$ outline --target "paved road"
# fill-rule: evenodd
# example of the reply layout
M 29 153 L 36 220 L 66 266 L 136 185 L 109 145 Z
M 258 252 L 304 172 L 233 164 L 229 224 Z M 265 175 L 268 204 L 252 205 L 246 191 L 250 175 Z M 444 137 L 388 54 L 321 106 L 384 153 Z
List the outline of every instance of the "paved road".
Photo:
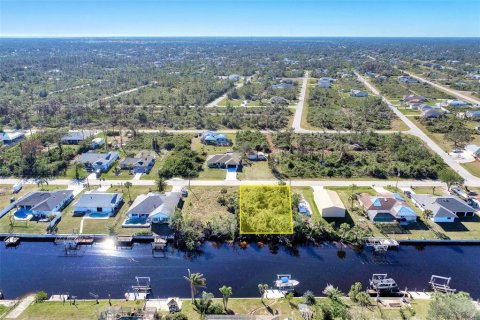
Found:
M 397 184 L 396 180 L 363 180 L 359 181 L 353 180 L 286 180 L 285 182 L 292 186 L 306 187 L 307 186 L 350 186 L 353 184 L 360 186 L 385 186 Z M 221 180 L 192 180 L 190 181 L 178 178 L 174 178 L 167 181 L 167 184 L 171 186 L 215 186 L 229 186 L 252 185 L 267 185 L 278 184 L 278 180 L 237 180 L 233 181 Z M 155 186 L 155 180 L 107 180 L 103 181 L 97 180 L 87 181 L 92 186 L 102 186 L 121 185 L 128 181 L 133 185 L 144 186 Z M 430 180 L 399 180 L 398 187 L 423 186 L 446 186 L 442 182 Z M 12 178 L 10 179 L 0 179 L 0 184 L 12 185 L 20 182 L 26 184 L 37 184 L 33 179 L 25 180 Z M 48 182 L 53 185 L 61 185 L 70 186 L 73 184 L 83 184 L 83 181 L 75 181 L 67 179 L 53 179 Z
M 382 98 L 382 99 L 390 108 L 410 129 L 408 133 L 418 137 L 422 140 L 436 153 L 443 159 L 443 161 L 459 174 L 465 181 L 465 185 L 474 186 L 480 186 L 480 178 L 478 178 L 469 173 L 468 171 L 455 161 L 441 148 L 421 130 L 407 117 L 403 114 L 372 85 L 363 77 L 359 73 L 355 72 L 359 80 L 369 89 L 376 95 Z
M 474 104 L 480 104 L 480 100 L 467 96 L 455 90 L 442 85 L 440 85 L 431 81 L 414 74 L 404 70 L 402 70 L 402 72 L 407 74 L 416 79 L 426 83 L 446 92 L 451 94 L 459 98 Z
M 301 132 L 308 131 L 301 128 L 301 124 L 302 116 L 304 108 L 305 101 L 306 91 L 308 84 L 309 74 L 307 70 L 303 78 L 301 90 L 295 112 L 294 117 L 292 124 L 292 128 L 293 128 L 295 132 Z
M 19 304 L 5 316 L 5 319 L 15 319 L 19 317 L 28 307 L 31 303 L 32 304 L 35 299 L 35 294 L 34 296 L 33 294 L 26 297 L 22 300 L 21 300 Z
M 226 93 L 217 98 L 206 105 L 204 106 L 207 108 L 216 107 L 221 101 L 227 97 L 229 91 L 226 92 Z M 237 89 L 242 87 L 244 84 L 244 78 L 242 77 L 240 81 L 235 84 L 235 86 Z M 250 81 L 252 78 L 252 76 L 248 76 L 246 79 L 246 81 Z

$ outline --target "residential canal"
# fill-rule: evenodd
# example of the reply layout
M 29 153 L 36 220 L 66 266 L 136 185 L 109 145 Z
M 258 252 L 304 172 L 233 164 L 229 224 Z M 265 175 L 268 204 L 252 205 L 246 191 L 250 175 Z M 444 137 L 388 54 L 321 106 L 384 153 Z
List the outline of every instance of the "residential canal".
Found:
M 452 277 L 451 286 L 459 290 L 469 291 L 475 299 L 480 298 L 480 246 L 456 245 L 433 245 L 419 249 L 414 246 L 403 245 L 397 250 L 389 252 L 387 258 L 374 258 L 369 250 L 358 252 L 347 248 L 344 257 L 339 258 L 337 244 L 327 243 L 318 247 L 307 246 L 298 248 L 296 254 L 282 248 L 273 254 L 268 246 L 260 247 L 251 244 L 247 249 L 233 248 L 224 244 L 219 246 L 209 243 L 203 245 L 201 254 L 190 258 L 170 247 L 165 258 L 152 258 L 150 244 L 135 244 L 132 249 L 116 249 L 109 243 L 99 243 L 81 249 L 76 257 L 65 257 L 63 246 L 48 242 L 23 242 L 16 248 L 10 249 L 0 246 L 0 291 L 8 298 L 15 298 L 34 291 L 44 290 L 51 294 L 68 293 L 79 298 L 89 298 L 89 293 L 98 294 L 102 297 L 122 298 L 135 282 L 135 276 L 150 276 L 152 281 L 153 295 L 157 297 L 177 296 L 189 297 L 189 286 L 183 276 L 187 274 L 187 269 L 204 274 L 207 280 L 207 290 L 218 296 L 218 288 L 225 284 L 232 286 L 235 297 L 258 296 L 258 283 L 272 284 L 278 273 L 289 273 L 300 282 L 297 291 L 302 294 L 305 290 L 313 290 L 318 296 L 329 282 L 346 292 L 354 281 L 361 281 L 365 286 L 372 273 L 387 273 L 394 278 L 402 289 L 417 290 L 428 289 L 428 282 L 432 274 Z

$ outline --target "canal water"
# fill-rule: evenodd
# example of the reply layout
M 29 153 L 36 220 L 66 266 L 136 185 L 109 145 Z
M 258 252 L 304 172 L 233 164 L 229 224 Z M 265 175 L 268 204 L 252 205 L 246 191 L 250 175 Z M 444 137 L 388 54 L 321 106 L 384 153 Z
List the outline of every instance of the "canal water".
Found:
M 111 242 L 99 243 L 81 249 L 76 257 L 65 257 L 63 245 L 46 242 L 23 242 L 15 249 L 0 246 L 0 291 L 8 298 L 16 298 L 30 292 L 44 290 L 49 294 L 69 293 L 80 298 L 89 298 L 89 292 L 103 297 L 122 298 L 135 282 L 135 276 L 147 276 L 151 278 L 154 297 L 176 296 L 189 297 L 189 285 L 184 278 L 189 268 L 193 272 L 202 272 L 207 280 L 207 291 L 219 295 L 218 288 L 224 285 L 232 286 L 235 297 L 259 296 L 257 284 L 262 283 L 272 285 L 277 274 L 287 273 L 300 282 L 297 290 L 300 294 L 309 289 L 319 296 L 327 284 L 332 284 L 347 292 L 352 282 L 359 281 L 366 285 L 372 273 L 385 273 L 394 278 L 402 289 L 417 290 L 428 289 L 428 282 L 432 274 L 452 277 L 451 286 L 459 290 L 469 291 L 475 299 L 480 298 L 480 246 L 457 245 L 416 247 L 403 245 L 398 250 L 390 251 L 386 257 L 376 259 L 369 250 L 357 252 L 347 247 L 344 255 L 339 253 L 336 243 L 326 243 L 317 247 L 310 246 L 300 247 L 294 252 L 281 248 L 273 250 L 267 246 L 250 245 L 245 249 L 212 243 L 206 243 L 199 254 L 192 257 L 170 248 L 165 258 L 153 258 L 150 244 L 134 244 L 132 249 L 115 249 Z

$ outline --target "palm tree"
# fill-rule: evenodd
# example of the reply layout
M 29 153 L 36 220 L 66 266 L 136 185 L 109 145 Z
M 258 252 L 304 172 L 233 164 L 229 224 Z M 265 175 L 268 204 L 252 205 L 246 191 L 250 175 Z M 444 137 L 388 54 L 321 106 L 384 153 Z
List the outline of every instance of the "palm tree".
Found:
M 129 198 L 129 203 L 132 203 L 130 191 L 130 187 L 132 186 L 132 183 L 127 181 L 127 182 L 124 183 L 124 185 L 127 190 Z
M 224 310 L 227 311 L 228 300 L 232 295 L 232 287 L 226 286 L 225 285 L 218 289 L 222 295 L 223 299 Z
M 77 163 L 76 161 L 74 165 L 75 175 L 75 179 L 78 180 L 80 179 L 80 172 L 84 167 L 82 163 L 77 161 Z
M 264 294 L 268 288 L 268 285 L 266 284 L 258 284 L 259 293 L 260 293 L 261 297 L 261 301 L 263 304 L 263 298 Z
M 188 269 L 188 277 L 186 276 L 183 277 L 190 283 L 191 296 L 192 302 L 193 304 L 194 300 L 194 299 L 197 292 L 197 288 L 200 287 L 205 287 L 206 283 L 206 279 L 204 278 L 203 274 L 197 273 L 191 273 L 190 269 Z
M 156 184 L 159 192 L 163 192 L 165 190 L 166 184 L 165 179 L 159 174 L 156 181 Z

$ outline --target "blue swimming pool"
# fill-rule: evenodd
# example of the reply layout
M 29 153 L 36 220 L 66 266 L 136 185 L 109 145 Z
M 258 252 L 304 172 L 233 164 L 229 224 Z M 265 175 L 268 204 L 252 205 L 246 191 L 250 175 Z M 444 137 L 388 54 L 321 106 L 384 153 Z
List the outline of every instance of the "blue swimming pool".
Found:
M 95 212 L 93 213 L 88 214 L 88 217 L 93 218 L 108 218 L 110 214 L 106 213 Z
M 18 219 L 27 219 L 29 215 L 32 215 L 31 211 L 23 209 L 19 209 L 14 213 L 14 217 Z
M 133 217 L 135 218 L 130 218 L 125 220 L 124 225 L 142 225 L 147 224 L 147 218 L 137 217 Z

